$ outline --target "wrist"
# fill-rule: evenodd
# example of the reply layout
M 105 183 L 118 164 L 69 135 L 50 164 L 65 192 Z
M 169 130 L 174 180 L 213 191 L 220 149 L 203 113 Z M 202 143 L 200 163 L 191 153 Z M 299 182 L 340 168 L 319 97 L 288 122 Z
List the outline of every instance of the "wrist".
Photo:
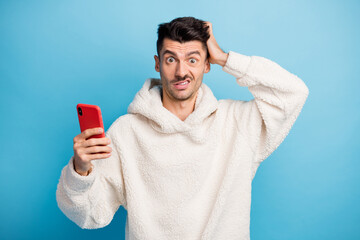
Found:
M 228 57 L 229 54 L 224 52 L 223 53 L 219 55 L 219 56 L 215 62 L 217 64 L 223 67 L 224 67 L 227 61 Z
M 88 167 L 76 167 L 76 166 L 75 162 L 73 165 L 75 172 L 76 172 L 80 175 L 83 176 L 87 176 L 91 173 L 92 169 L 92 165 L 91 165 Z

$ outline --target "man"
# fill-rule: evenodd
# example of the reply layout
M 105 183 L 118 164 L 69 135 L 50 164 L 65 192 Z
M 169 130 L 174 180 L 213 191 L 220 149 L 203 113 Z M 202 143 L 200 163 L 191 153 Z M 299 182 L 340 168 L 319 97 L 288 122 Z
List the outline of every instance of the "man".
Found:
M 308 96 L 308 88 L 298 77 L 288 72 L 275 63 L 262 57 L 248 56 L 233 52 L 226 53 L 221 50 L 214 37 L 211 24 L 191 17 L 175 19 L 169 23 L 159 24 L 157 48 L 158 54 L 155 58 L 155 70 L 160 73 L 161 80 L 148 78 L 128 108 L 128 114 L 119 117 L 108 130 L 105 138 L 85 140 L 92 135 L 100 133 L 97 129 L 86 130 L 74 138 L 74 155 L 62 171 L 56 195 L 59 207 L 65 215 L 81 227 L 90 229 L 103 227 L 109 224 L 121 204 L 127 211 L 126 239 L 227 239 L 250 239 L 250 219 L 251 183 L 259 164 L 277 148 L 287 135 L 299 114 Z M 255 98 L 251 101 L 229 100 L 217 100 L 209 89 L 202 81 L 204 73 L 210 72 L 210 64 L 220 64 L 224 71 L 234 76 L 238 84 L 248 88 Z

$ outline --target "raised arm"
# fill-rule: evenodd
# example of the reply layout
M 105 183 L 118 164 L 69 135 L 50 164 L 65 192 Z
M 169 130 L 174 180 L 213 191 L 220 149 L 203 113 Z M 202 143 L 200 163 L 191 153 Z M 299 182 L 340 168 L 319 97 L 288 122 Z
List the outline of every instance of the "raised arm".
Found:
M 254 153 L 252 172 L 253 178 L 260 163 L 270 155 L 282 142 L 286 137 L 298 116 L 308 96 L 309 92 L 308 88 L 300 78 L 284 69 L 276 63 L 263 57 L 253 56 L 247 56 L 234 52 L 224 53 L 217 43 L 213 35 L 211 23 L 207 22 L 209 29 L 210 37 L 207 44 L 210 55 L 210 62 L 221 65 L 224 71 L 234 76 L 240 86 L 248 87 L 255 99 L 247 102 L 241 101 L 234 101 L 234 116 L 238 125 L 238 129 L 247 139 Z
M 298 116 L 307 98 L 309 91 L 307 87 L 301 79 L 287 71 L 271 60 L 261 57 L 255 56 L 249 57 L 230 51 L 229 56 L 223 70 L 236 77 L 237 83 L 241 86 L 247 87 L 254 97 L 250 102 L 235 101 L 236 106 L 234 108 L 239 130 L 246 136 L 255 155 L 252 170 L 254 176 L 259 164 L 271 154 L 282 142 L 286 137 Z

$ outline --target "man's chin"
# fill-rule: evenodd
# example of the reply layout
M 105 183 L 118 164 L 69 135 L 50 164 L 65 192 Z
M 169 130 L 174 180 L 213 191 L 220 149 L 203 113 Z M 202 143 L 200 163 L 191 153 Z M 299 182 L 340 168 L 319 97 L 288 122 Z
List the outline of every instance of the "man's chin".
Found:
M 174 94 L 172 95 L 173 99 L 175 99 L 177 101 L 186 101 L 192 98 L 194 98 L 192 97 L 196 94 L 194 91 L 193 93 L 181 94 Z
M 192 97 L 190 96 L 174 96 L 173 94 L 172 98 L 177 101 L 185 101 L 190 99 Z

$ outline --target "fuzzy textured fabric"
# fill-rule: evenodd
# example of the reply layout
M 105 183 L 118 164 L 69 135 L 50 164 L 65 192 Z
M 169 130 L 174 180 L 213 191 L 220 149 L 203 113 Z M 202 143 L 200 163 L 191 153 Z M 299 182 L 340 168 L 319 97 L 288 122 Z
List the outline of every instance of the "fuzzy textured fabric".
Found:
M 82 228 L 91 229 L 104 227 L 110 223 L 121 204 L 127 211 L 126 232 L 126 240 L 217 240 L 221 239 L 232 240 L 250 240 L 251 184 L 259 164 L 277 148 L 288 134 L 306 101 L 309 91 L 303 81 L 270 60 L 256 56 L 247 56 L 231 51 L 223 70 L 235 77 L 238 85 L 248 88 L 254 97 L 251 101 L 231 100 L 217 100 L 204 82 L 199 89 L 194 111 L 183 121 L 163 107 L 161 99 L 161 87 L 159 79 L 147 79 L 142 88 L 136 95 L 128 110 L 128 114 L 121 116 L 111 125 L 106 134 L 112 141 L 113 154 L 110 158 L 93 161 L 93 171 L 87 176 L 81 176 L 74 171 L 73 156 L 62 170 L 56 193 L 56 197 L 59 207 L 66 216 Z

